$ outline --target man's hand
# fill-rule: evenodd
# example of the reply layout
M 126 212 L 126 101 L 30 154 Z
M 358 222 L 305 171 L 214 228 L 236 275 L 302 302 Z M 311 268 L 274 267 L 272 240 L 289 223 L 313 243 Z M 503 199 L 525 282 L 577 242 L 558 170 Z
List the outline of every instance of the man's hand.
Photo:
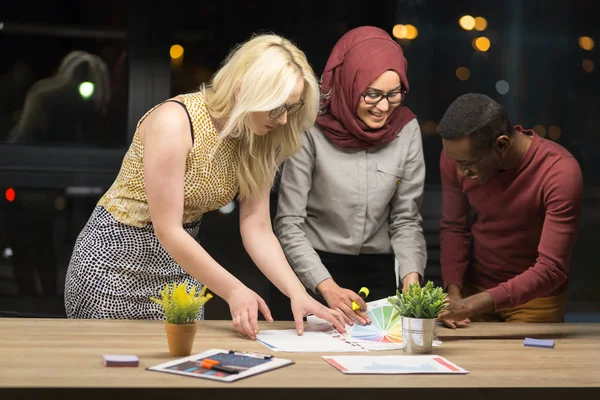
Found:
M 445 311 L 440 314 L 438 318 L 443 321 L 445 320 L 449 321 L 454 324 L 461 324 L 471 316 L 472 312 L 469 303 L 469 299 L 461 299 L 454 297 L 449 297 L 448 305 L 445 310 Z
M 365 312 L 367 308 L 366 304 L 362 298 L 356 293 L 348 289 L 342 288 L 331 278 L 328 278 L 320 283 L 317 287 L 318 292 L 324 297 L 330 308 L 341 312 L 344 318 L 345 323 L 349 325 L 353 325 L 353 321 L 355 321 L 362 325 L 371 323 Z M 351 309 L 353 300 L 360 305 L 361 309 L 355 311 Z
M 451 329 L 462 328 L 466 327 L 470 322 L 471 322 L 469 318 L 467 318 L 461 321 L 445 320 L 441 320 L 442 324 L 446 327 Z
M 439 315 L 438 319 L 441 320 L 459 321 L 463 322 L 473 315 L 484 313 L 493 312 L 495 307 L 493 299 L 487 291 L 486 291 L 470 296 L 464 299 L 458 299 L 449 295 L 449 304 L 445 311 Z
M 461 320 L 447 319 L 442 319 L 441 316 L 446 314 L 444 311 L 439 318 L 445 327 L 453 329 L 465 327 L 470 323 L 470 319 L 468 317 Z M 449 306 L 447 309 L 448 310 L 452 304 L 456 303 L 462 300 L 462 292 L 460 287 L 456 285 L 450 285 L 447 289 L 448 294 Z
M 419 284 L 420 282 L 420 277 L 418 273 L 416 272 L 412 272 L 403 277 L 402 282 L 404 291 L 407 291 L 410 284 L 415 283 Z

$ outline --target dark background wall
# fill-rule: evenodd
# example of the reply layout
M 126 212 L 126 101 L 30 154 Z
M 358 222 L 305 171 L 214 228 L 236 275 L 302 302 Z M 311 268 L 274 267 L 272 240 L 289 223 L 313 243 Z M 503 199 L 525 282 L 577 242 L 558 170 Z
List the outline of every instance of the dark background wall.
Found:
M 374 3 L 356 0 L 286 2 L 266 0 L 230 1 L 104 1 L 92 0 L 51 2 L 26 0 L 1 5 L 0 22 L 0 315 L 64 316 L 62 293 L 64 276 L 74 242 L 99 197 L 111 185 L 139 118 L 149 107 L 175 94 L 196 90 L 218 67 L 231 47 L 256 32 L 273 31 L 294 40 L 306 53 L 316 73 L 320 75 L 333 45 L 344 32 L 359 25 L 376 25 L 391 33 L 396 24 L 413 24 L 419 33 L 413 40 L 399 39 L 408 60 L 411 91 L 406 103 L 418 116 L 422 129 L 427 168 L 426 191 L 423 212 L 429 259 L 426 278 L 439 282 L 439 216 L 440 198 L 438 162 L 441 144 L 434 127 L 449 103 L 460 94 L 472 91 L 486 93 L 507 107 L 513 123 L 535 128 L 537 132 L 565 146 L 579 161 L 584 172 L 585 200 L 581 229 L 572 264 L 569 311 L 573 316 L 600 312 L 600 298 L 595 284 L 600 277 L 594 236 L 600 225 L 598 206 L 600 167 L 596 155 L 600 144 L 598 112 L 599 106 L 598 49 L 579 42 L 582 36 L 598 39 L 598 13 L 589 1 L 518 1 L 514 0 L 476 1 L 397 0 Z M 206 214 L 198 241 L 224 266 L 263 296 L 275 312 L 286 315 L 289 303 L 280 297 L 247 256 L 239 239 L 237 206 L 229 215 L 218 211 Z M 466 31 L 457 24 L 461 15 L 486 17 L 486 29 Z M 97 56 L 94 61 L 63 74 L 59 67 L 68 55 L 79 57 Z M 207 319 L 229 318 L 227 304 L 216 298 L 207 306 Z M 472 41 L 481 35 L 490 38 L 491 46 L 487 52 L 475 51 Z M 80 94 L 80 82 L 94 83 L 94 97 L 87 99 Z M 458 67 L 469 68 L 469 77 L 465 81 L 457 77 Z M 183 46 L 183 57 L 169 55 L 175 44 Z M 497 82 L 507 81 L 509 92 L 498 92 Z M 278 195 L 274 189 L 272 212 Z

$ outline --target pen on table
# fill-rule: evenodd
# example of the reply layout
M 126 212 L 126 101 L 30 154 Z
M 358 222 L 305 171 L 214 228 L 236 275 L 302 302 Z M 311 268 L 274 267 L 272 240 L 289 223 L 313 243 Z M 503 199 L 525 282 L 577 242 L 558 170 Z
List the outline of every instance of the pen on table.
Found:
M 365 287 L 363 287 L 359 290 L 358 295 L 365 301 L 369 294 L 369 289 Z M 361 306 L 357 303 L 354 300 L 352 303 L 352 310 L 355 311 L 361 309 Z
M 252 357 L 267 359 L 272 359 L 274 355 L 262 354 L 258 353 L 241 351 L 235 350 L 229 350 L 229 354 L 237 354 Z
M 204 359 L 201 364 L 202 368 L 206 369 L 219 371 L 234 374 L 236 374 L 247 369 L 248 368 L 225 365 L 220 364 L 218 361 L 210 359 Z

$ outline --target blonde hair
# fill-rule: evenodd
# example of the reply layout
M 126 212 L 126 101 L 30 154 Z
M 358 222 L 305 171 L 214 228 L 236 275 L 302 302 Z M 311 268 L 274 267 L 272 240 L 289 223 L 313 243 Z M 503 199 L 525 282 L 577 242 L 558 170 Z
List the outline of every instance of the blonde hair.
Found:
M 238 171 L 239 189 L 239 198 L 243 199 L 257 195 L 273 185 L 275 176 L 282 162 L 301 148 L 300 132 L 308 129 L 314 124 L 318 110 L 319 98 L 319 91 L 317 79 L 303 52 L 287 39 L 274 34 L 261 34 L 234 48 L 214 76 L 210 84 L 201 88 L 210 114 L 215 119 L 226 121 L 225 125 L 219 134 L 219 139 L 240 138 L 240 163 Z M 305 104 L 299 111 L 289 116 L 286 124 L 262 136 L 253 133 L 250 118 L 250 113 L 270 111 L 284 104 L 297 83 L 300 78 L 305 82 L 302 97 Z

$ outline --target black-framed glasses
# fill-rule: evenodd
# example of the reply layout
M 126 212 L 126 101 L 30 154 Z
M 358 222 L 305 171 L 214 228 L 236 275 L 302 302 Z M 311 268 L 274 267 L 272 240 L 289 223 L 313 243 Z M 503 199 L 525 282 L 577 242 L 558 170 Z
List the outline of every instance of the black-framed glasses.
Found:
M 373 105 L 377 104 L 384 98 L 386 98 L 389 104 L 394 104 L 392 105 L 398 104 L 402 102 L 406 95 L 406 90 L 395 90 L 386 94 L 379 92 L 366 92 L 361 94 L 366 104 Z
M 274 109 L 269 112 L 269 117 L 272 119 L 276 119 L 280 117 L 283 113 L 287 111 L 288 116 L 293 114 L 295 113 L 305 104 L 303 100 L 301 99 L 300 101 L 294 104 L 287 106 L 289 105 L 283 105 Z

